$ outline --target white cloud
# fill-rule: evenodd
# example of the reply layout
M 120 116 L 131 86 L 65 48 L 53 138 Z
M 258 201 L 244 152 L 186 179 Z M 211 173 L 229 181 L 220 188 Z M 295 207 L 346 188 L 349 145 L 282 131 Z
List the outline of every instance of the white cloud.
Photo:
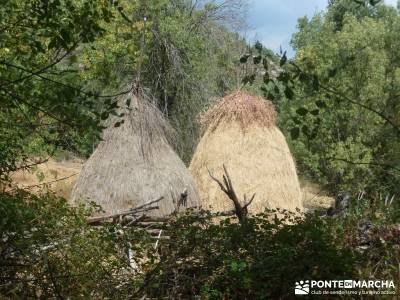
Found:
M 397 0 L 384 0 L 385 3 L 389 5 L 391 5 L 397 7 Z

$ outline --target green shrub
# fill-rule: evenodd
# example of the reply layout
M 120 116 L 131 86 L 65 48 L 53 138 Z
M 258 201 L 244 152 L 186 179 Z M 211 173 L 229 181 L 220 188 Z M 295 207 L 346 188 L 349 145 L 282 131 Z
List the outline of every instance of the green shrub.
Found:
M 311 215 L 304 219 L 298 218 L 287 212 L 282 219 L 276 218 L 271 222 L 271 214 L 263 214 L 249 218 L 245 222 L 240 224 L 228 218 L 215 225 L 208 212 L 204 211 L 194 218 L 191 214 L 177 219 L 170 224 L 171 243 L 162 246 L 160 263 L 153 272 L 151 283 L 148 287 L 149 294 L 156 296 L 162 295 L 171 298 L 181 297 L 185 299 L 200 295 L 205 299 L 275 299 L 281 297 L 289 297 L 293 295 L 295 281 L 308 279 L 347 278 L 354 276 L 354 267 L 355 257 L 345 245 L 335 237 L 337 233 L 329 231 L 332 222 Z
M 100 208 L 95 206 L 70 208 L 65 201 L 50 194 L 36 196 L 23 192 L 12 194 L 0 193 L 0 297 L 6 298 L 133 299 L 145 297 L 176 299 L 266 299 L 293 299 L 295 282 L 301 280 L 337 280 L 343 279 L 366 280 L 394 280 L 398 286 L 400 255 L 400 211 L 398 202 L 358 200 L 353 201 L 349 209 L 333 217 L 312 215 L 298 216 L 288 212 L 278 211 L 267 211 L 263 214 L 249 217 L 239 224 L 235 218 L 221 218 L 218 223 L 209 211 L 189 212 L 174 216 L 164 226 L 166 239 L 159 240 L 158 248 L 154 251 L 154 240 L 142 229 L 135 226 L 124 228 L 117 224 L 107 223 L 96 227 L 88 225 L 87 217 Z M 128 246 L 133 250 L 138 269 L 132 269 L 126 255 Z
M 168 225 L 170 240 L 161 244 L 159 264 L 149 273 L 146 288 L 149 296 L 189 299 L 200 295 L 202 299 L 289 299 L 293 297 L 295 282 L 301 280 L 338 280 L 342 279 L 367 280 L 371 279 L 386 280 L 393 280 L 398 283 L 400 255 L 400 231 L 399 222 L 399 204 L 385 205 L 380 201 L 359 200 L 354 202 L 346 212 L 332 217 L 325 216 L 307 215 L 301 218 L 287 212 L 280 212 L 281 218 L 271 217 L 277 212 L 271 211 L 246 219 L 244 223 L 239 223 L 233 218 L 226 218 L 217 224 L 209 212 L 203 211 L 198 215 L 189 214 L 175 219 Z
M 121 229 L 116 225 L 106 225 L 102 227 L 94 227 L 87 224 L 86 219 L 96 208 L 72 208 L 67 205 L 66 201 L 49 194 L 37 196 L 22 192 L 13 195 L 0 193 L 0 297 L 24 299 L 32 298 L 49 299 L 102 299 L 107 298 L 124 299 L 136 289 L 141 280 L 141 276 L 133 276 L 133 271 L 129 265 L 125 252 L 128 241 L 137 241 L 133 247 L 136 259 L 145 256 L 151 258 L 151 253 L 147 253 L 146 241 L 147 235 L 141 230 L 133 229 L 124 231 L 122 235 L 115 234 Z M 139 266 L 145 268 L 146 263 Z

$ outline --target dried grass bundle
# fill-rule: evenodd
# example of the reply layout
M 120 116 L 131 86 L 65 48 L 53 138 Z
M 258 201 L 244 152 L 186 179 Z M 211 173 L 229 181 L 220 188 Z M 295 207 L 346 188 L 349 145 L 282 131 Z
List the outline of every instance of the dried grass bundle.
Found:
M 226 96 L 219 101 L 200 117 L 200 122 L 204 129 L 206 127 L 214 131 L 222 121 L 227 122 L 236 122 L 240 124 L 243 130 L 244 129 L 253 124 L 257 124 L 264 127 L 271 127 L 275 125 L 277 116 L 272 102 L 266 100 L 261 97 L 253 96 L 248 94 L 238 89 L 237 91 Z
M 224 211 L 233 209 L 231 202 L 209 175 L 208 169 L 218 178 L 222 178 L 224 164 L 228 168 L 236 193 L 240 197 L 245 194 L 249 197 L 256 193 L 255 199 L 249 207 L 250 213 L 262 212 L 266 208 L 281 208 L 293 211 L 297 208 L 303 209 L 301 192 L 294 162 L 284 136 L 275 125 L 276 114 L 271 103 L 259 97 L 254 97 L 239 91 L 227 96 L 209 110 L 203 117 L 203 123 L 208 125 L 196 149 L 189 168 L 197 185 L 200 195 L 202 206 L 206 208 L 212 207 L 215 211 Z
M 72 193 L 72 201 L 79 202 L 94 201 L 103 207 L 107 214 L 115 214 L 150 202 L 161 197 L 165 198 L 158 204 L 160 209 L 150 212 L 155 216 L 166 216 L 175 210 L 182 193 L 187 193 L 186 203 L 188 207 L 199 205 L 199 198 L 191 175 L 170 144 L 173 134 L 172 130 L 167 122 L 155 106 L 149 102 L 150 98 L 143 95 L 138 96 L 133 93 L 119 100 L 120 109 L 117 114 L 125 114 L 121 117 L 112 115 L 106 123 L 108 127 L 103 131 L 103 139 L 85 165 L 82 170 Z M 123 121 L 119 127 L 115 127 L 115 123 Z M 130 104 L 126 106 L 127 99 Z
M 156 100 L 142 90 L 139 95 L 136 95 L 132 92 L 124 96 L 120 96 L 118 103 L 117 115 L 111 115 L 105 123 L 107 128 L 103 133 L 103 140 L 106 142 L 113 142 L 115 134 L 121 135 L 129 137 L 133 132 L 140 137 L 137 141 L 142 154 L 145 159 L 150 159 L 156 152 L 158 146 L 162 145 L 161 141 L 174 147 L 176 140 L 176 134 L 174 130 L 156 106 Z M 117 123 L 122 121 L 124 125 L 118 130 L 113 129 Z

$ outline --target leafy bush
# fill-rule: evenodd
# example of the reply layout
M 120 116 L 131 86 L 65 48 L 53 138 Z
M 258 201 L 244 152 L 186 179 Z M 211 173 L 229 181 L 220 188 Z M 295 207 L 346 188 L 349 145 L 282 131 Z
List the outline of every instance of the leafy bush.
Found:
M 0 193 L 0 296 L 10 298 L 38 298 L 42 299 L 55 298 L 86 299 L 90 298 L 101 299 L 107 298 L 124 299 L 137 287 L 141 280 L 141 275 L 134 276 L 125 253 L 129 242 L 137 241 L 132 248 L 138 261 L 144 256 L 151 258 L 151 253 L 146 253 L 149 249 L 146 242 L 148 236 L 144 231 L 133 228 L 124 231 L 122 235 L 117 233 L 122 229 L 115 225 L 108 225 L 101 227 L 95 227 L 87 225 L 86 218 L 95 211 L 95 207 L 85 208 L 70 208 L 64 199 L 57 198 L 50 194 L 35 196 L 21 191 L 14 195 Z M 145 268 L 146 262 L 141 262 L 138 267 Z
M 334 219 L 336 228 L 339 227 L 344 233 L 343 238 L 347 246 L 351 248 L 353 252 L 357 254 L 357 258 L 355 267 L 359 276 L 365 279 L 371 278 L 393 280 L 399 284 L 400 274 L 399 266 L 400 260 L 400 205 L 399 200 L 391 204 L 389 200 L 377 199 L 370 200 L 360 199 L 354 202 L 346 215 L 338 219 Z
M 223 220 L 218 224 L 214 224 L 209 213 L 203 210 L 198 216 L 188 215 L 177 219 L 170 224 L 171 242 L 163 246 L 161 250 L 160 264 L 152 272 L 148 292 L 153 296 L 181 297 L 185 299 L 200 295 L 205 299 L 273 299 L 292 296 L 295 281 L 304 279 L 349 278 L 355 275 L 353 266 L 356 258 L 342 240 L 336 237 L 340 233 L 331 231 L 332 220 L 309 216 L 303 219 L 286 212 L 282 218 L 274 218 L 271 222 L 271 214 L 268 213 L 249 218 L 241 224 L 230 218 Z
M 182 215 L 173 216 L 164 226 L 168 239 L 160 239 L 158 248 L 154 251 L 154 241 L 144 230 L 134 226 L 128 228 L 110 223 L 95 227 L 88 225 L 87 218 L 99 208 L 94 206 L 70 208 L 65 201 L 50 194 L 39 196 L 19 192 L 15 194 L 0 194 L 0 296 L 8 298 L 22 298 L 121 299 L 147 297 L 177 299 L 191 299 L 197 297 L 204 299 L 272 299 L 293 297 L 295 281 L 301 280 L 360 279 L 394 280 L 398 285 L 400 256 L 400 215 L 399 202 L 355 200 L 349 209 L 334 217 L 312 215 L 300 216 L 284 211 L 267 211 L 262 214 L 248 217 L 239 224 L 235 218 L 221 218 L 218 222 L 209 211 L 189 211 Z M 136 267 L 130 266 L 127 254 L 128 246 L 133 251 Z
M 279 212 L 281 217 L 272 217 L 277 211 L 270 211 L 247 219 L 241 224 L 231 217 L 216 223 L 209 212 L 203 211 L 196 215 L 188 214 L 172 221 L 168 226 L 171 239 L 161 247 L 160 262 L 147 276 L 146 290 L 150 296 L 188 299 L 200 295 L 202 299 L 265 299 L 292 298 L 295 281 L 311 279 L 316 280 L 351 279 L 358 280 L 393 280 L 398 283 L 400 255 L 399 204 L 386 205 L 381 201 L 358 200 L 345 212 L 334 217 L 310 215 L 299 217 L 287 212 Z

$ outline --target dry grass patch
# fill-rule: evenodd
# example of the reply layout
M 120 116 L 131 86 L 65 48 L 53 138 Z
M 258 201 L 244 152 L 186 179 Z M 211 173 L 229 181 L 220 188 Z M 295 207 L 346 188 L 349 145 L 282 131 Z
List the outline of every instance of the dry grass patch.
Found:
M 28 170 L 19 170 L 11 174 L 11 181 L 12 179 L 11 189 L 20 188 L 29 190 L 35 193 L 46 191 L 52 191 L 57 195 L 68 199 L 70 198 L 71 192 L 77 178 L 82 168 L 83 163 L 80 159 L 75 159 L 67 161 L 57 161 L 51 158 L 42 164 L 38 164 L 35 168 Z
M 301 187 L 304 207 L 309 211 L 322 210 L 326 210 L 330 207 L 334 207 L 335 199 L 327 194 L 327 192 L 325 191 L 318 185 L 305 180 L 301 180 Z

